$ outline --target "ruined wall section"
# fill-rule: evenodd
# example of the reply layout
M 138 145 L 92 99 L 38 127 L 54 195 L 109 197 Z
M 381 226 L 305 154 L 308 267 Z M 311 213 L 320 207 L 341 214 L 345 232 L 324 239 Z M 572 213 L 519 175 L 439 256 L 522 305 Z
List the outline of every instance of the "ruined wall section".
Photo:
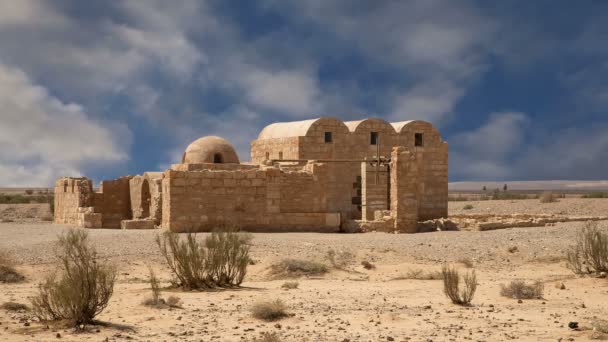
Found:
M 79 178 L 66 177 L 58 179 L 55 183 L 54 192 L 54 223 L 78 225 L 79 215 L 82 209 L 93 206 L 94 196 L 91 180 L 85 177 Z
M 394 229 L 406 233 L 417 233 L 418 211 L 418 189 L 419 167 L 418 163 L 416 159 L 416 154 L 411 152 L 404 147 L 395 147 L 391 155 L 390 192 L 391 201 L 390 206 L 391 217 L 394 219 Z
M 151 200 L 150 193 L 150 189 L 148 180 L 143 176 L 135 176 L 129 181 L 130 193 L 130 201 L 132 216 L 133 219 L 139 219 L 148 218 L 150 214 L 150 204 Z
M 112 180 L 106 180 L 101 182 L 100 191 L 103 195 L 103 201 L 100 203 L 96 203 L 95 212 L 99 212 L 102 213 L 102 224 L 104 228 L 121 228 L 121 220 L 130 220 L 132 216 L 130 196 L 130 181 L 134 176 L 127 176 Z
M 361 219 L 364 221 L 371 221 L 375 220 L 375 212 L 381 210 L 388 210 L 389 180 L 389 175 L 385 166 L 378 167 L 367 162 L 363 163 L 361 163 L 362 191 L 362 215 Z

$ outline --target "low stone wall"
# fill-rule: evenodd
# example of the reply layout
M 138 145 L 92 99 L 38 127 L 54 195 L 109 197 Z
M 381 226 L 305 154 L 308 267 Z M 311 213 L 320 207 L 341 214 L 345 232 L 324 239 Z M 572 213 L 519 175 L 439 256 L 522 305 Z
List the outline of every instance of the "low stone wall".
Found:
M 551 225 L 562 222 L 573 222 L 596 221 L 608 220 L 608 216 L 575 216 L 545 215 L 541 214 L 537 215 L 523 214 L 497 215 L 471 214 L 469 215 L 453 215 L 449 218 L 456 223 L 461 230 L 472 230 L 483 231 L 521 227 L 535 227 Z

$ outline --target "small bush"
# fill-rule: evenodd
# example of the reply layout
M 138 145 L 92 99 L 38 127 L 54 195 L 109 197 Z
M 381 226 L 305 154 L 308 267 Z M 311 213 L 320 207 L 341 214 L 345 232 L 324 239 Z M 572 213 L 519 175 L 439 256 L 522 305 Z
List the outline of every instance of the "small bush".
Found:
M 596 319 L 591 322 L 591 325 L 594 330 L 604 334 L 608 334 L 608 320 Z
M 463 206 L 463 210 L 470 210 L 474 208 L 474 206 L 470 204 L 466 204 L 468 205 Z
M 548 203 L 557 202 L 557 196 L 552 193 L 554 192 L 546 191 L 542 193 L 539 198 L 541 203 Z
M 106 308 L 112 295 L 116 276 L 115 268 L 99 259 L 93 247 L 90 246 L 86 230 L 78 229 L 72 229 L 59 236 L 58 247 L 58 257 L 60 264 L 60 273 L 58 278 L 56 272 L 48 277 L 39 286 L 39 294 L 31 300 L 34 315 L 42 320 L 65 320 L 77 326 L 91 324 L 94 318 Z
M 593 273 L 608 272 L 608 234 L 599 230 L 597 222 L 593 221 L 587 221 L 577 234 L 576 243 L 567 254 L 568 266 L 575 274 Z
M 25 311 L 29 310 L 29 307 L 27 305 L 19 303 L 13 302 L 4 302 L 0 307 L 0 308 L 5 310 L 8 311 Z
M 174 284 L 190 289 L 205 289 L 209 288 L 239 286 L 245 277 L 247 268 L 250 262 L 249 254 L 251 235 L 237 232 L 232 230 L 212 232 L 202 243 L 196 240 L 196 234 L 187 233 L 185 241 L 181 241 L 178 234 L 169 231 L 157 236 L 156 241 L 159 248 L 175 278 Z
M 176 308 L 181 308 L 181 300 L 179 297 L 175 296 L 169 296 L 166 301 L 166 303 L 169 307 Z
M 281 286 L 281 288 L 288 289 L 297 289 L 299 285 L 299 283 L 295 281 L 290 281 L 283 283 Z
M 256 303 L 252 306 L 251 310 L 253 317 L 267 321 L 272 321 L 280 319 L 288 316 L 287 311 L 286 313 L 287 308 L 283 301 L 277 299 L 273 301 L 264 301 Z
M 361 263 L 364 268 L 368 270 L 371 270 L 376 268 L 377 267 L 373 264 L 367 261 L 362 261 Z
M 250 341 L 261 342 L 281 342 L 280 336 L 276 333 L 274 332 L 270 333 L 268 332 L 264 332 L 259 338 L 255 338 L 252 340 Z
M 443 274 L 439 271 L 425 271 L 421 269 L 412 269 L 414 270 L 409 270 L 406 274 L 393 278 L 393 280 L 403 280 L 407 279 L 416 280 L 439 280 L 443 279 Z
M 0 253 L 0 283 L 16 283 L 24 281 L 25 277 L 15 269 L 13 262 L 9 255 L 4 253 Z
M 518 247 L 516 246 L 512 246 L 510 247 L 506 250 L 510 253 L 514 253 L 518 251 Z
M 283 277 L 296 277 L 306 275 L 306 276 L 317 275 L 321 275 L 326 273 L 329 271 L 328 267 L 324 264 L 318 262 L 306 260 L 294 259 L 285 259 L 276 264 L 275 264 L 270 267 L 271 273 L 276 276 Z
M 543 295 L 544 290 L 544 286 L 541 281 L 537 281 L 531 284 L 527 284 L 523 281 L 519 280 L 514 280 L 507 285 L 501 284 L 501 288 L 500 293 L 502 296 L 517 299 L 541 299 Z
M 353 262 L 354 256 L 351 252 L 347 251 L 335 251 L 333 248 L 327 251 L 326 257 L 332 266 L 337 269 L 343 269 L 347 266 Z
M 455 268 L 445 265 L 444 265 L 442 269 L 444 288 L 444 293 L 453 303 L 458 305 L 469 306 L 475 294 L 477 286 L 476 274 L 474 270 L 463 276 L 464 284 L 464 288 L 460 290 L 460 274 Z
M 164 303 L 162 303 L 161 293 L 159 280 L 158 280 L 152 267 L 149 267 L 149 280 L 152 296 L 144 301 L 144 305 L 151 306 L 159 306 Z

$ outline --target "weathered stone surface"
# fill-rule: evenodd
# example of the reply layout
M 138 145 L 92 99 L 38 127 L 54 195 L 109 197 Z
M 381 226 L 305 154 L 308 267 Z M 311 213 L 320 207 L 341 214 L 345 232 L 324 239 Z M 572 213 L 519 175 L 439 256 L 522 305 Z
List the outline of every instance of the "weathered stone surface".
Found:
M 122 220 L 121 223 L 121 229 L 154 229 L 155 227 L 155 223 L 153 219 L 141 219 L 137 220 Z

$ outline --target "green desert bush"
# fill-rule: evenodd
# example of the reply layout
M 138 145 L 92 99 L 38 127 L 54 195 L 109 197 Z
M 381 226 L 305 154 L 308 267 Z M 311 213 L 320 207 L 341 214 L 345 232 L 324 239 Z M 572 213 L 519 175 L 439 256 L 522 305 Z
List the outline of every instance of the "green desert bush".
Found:
M 521 280 L 514 280 L 507 285 L 501 284 L 501 288 L 500 292 L 501 296 L 517 299 L 541 299 L 543 295 L 544 289 L 544 285 L 539 281 L 529 284 Z
M 254 304 L 251 308 L 251 313 L 255 318 L 267 321 L 272 321 L 280 319 L 288 316 L 287 307 L 282 300 L 278 299 L 275 300 L 261 301 Z
M 469 306 L 474 296 L 477 286 L 476 274 L 474 270 L 464 275 L 462 279 L 464 282 L 464 287 L 460 289 L 460 275 L 457 269 L 447 265 L 443 265 L 442 272 L 444 287 L 444 293 L 453 303 L 458 305 Z
M 327 273 L 329 270 L 325 264 L 314 261 L 309 260 L 291 259 L 284 259 L 279 262 L 270 266 L 270 273 L 276 277 L 291 277 L 308 276 L 321 275 Z
M 608 198 L 608 192 L 591 192 L 583 195 L 583 198 Z
M 217 287 L 225 287 L 240 286 L 245 276 L 250 260 L 249 256 L 251 235 L 232 230 L 214 231 L 201 242 L 196 239 L 196 234 L 188 233 L 182 241 L 178 233 L 166 232 L 157 236 L 156 242 L 168 266 L 175 278 L 174 283 L 178 286 L 190 289 L 205 289 Z
M 470 210 L 474 208 L 474 206 L 470 204 L 466 204 L 468 205 L 463 206 L 463 210 Z
M 597 222 L 593 221 L 587 221 L 577 234 L 576 243 L 567 253 L 568 267 L 577 274 L 608 272 L 608 233 L 600 231 Z
M 13 262 L 11 257 L 6 253 L 0 253 L 0 283 L 16 283 L 24 281 L 25 277 L 20 273 L 16 269 Z
M 93 319 L 106 308 L 112 295 L 117 272 L 114 267 L 100 259 L 95 250 L 89 243 L 87 232 L 82 229 L 72 229 L 59 236 L 58 245 L 59 275 L 55 272 L 46 278 L 39 286 L 38 295 L 32 299 L 32 309 L 35 316 L 42 320 L 62 320 L 67 321 L 77 326 L 82 326 L 93 323 Z

